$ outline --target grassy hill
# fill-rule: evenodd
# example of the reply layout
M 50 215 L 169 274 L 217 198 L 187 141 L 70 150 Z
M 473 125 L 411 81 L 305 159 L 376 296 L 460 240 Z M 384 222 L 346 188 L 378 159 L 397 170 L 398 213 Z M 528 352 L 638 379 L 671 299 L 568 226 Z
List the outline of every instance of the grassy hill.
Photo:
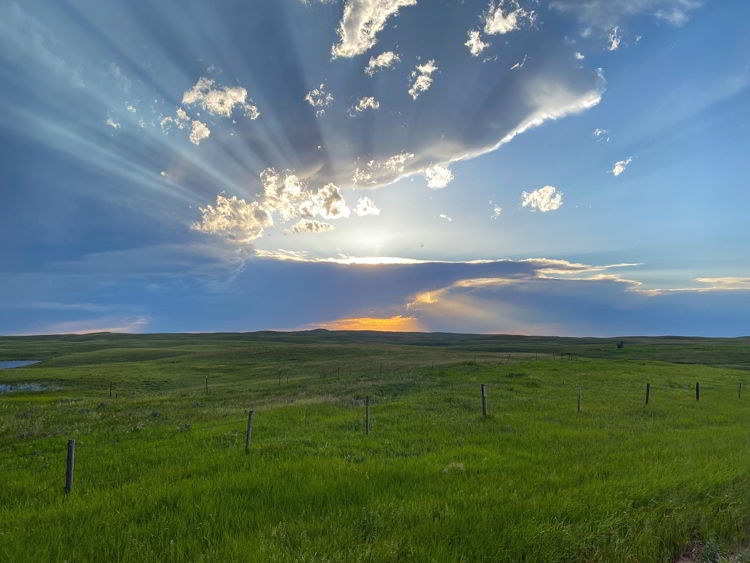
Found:
M 0 554 L 0 561 L 72 560 L 171 561 L 671 561 L 686 553 L 715 559 L 720 551 L 738 553 L 750 540 L 750 387 L 738 388 L 750 380 L 750 339 L 639 338 L 585 339 L 435 334 L 398 334 L 313 331 L 302 333 L 0 337 L 0 359 L 42 359 L 42 364 L 0 372 L 0 384 L 37 383 L 45 391 L 0 393 Z M 77 440 L 74 491 L 63 493 L 67 439 Z M 255 410 L 250 453 L 243 451 L 248 409 Z M 489 416 L 482 417 L 479 387 L 487 383 Z M 370 400 L 369 433 L 365 433 L 364 397 Z M 645 405 L 645 383 L 651 384 L 649 404 Z M 700 402 L 695 399 L 695 383 L 700 382 Z

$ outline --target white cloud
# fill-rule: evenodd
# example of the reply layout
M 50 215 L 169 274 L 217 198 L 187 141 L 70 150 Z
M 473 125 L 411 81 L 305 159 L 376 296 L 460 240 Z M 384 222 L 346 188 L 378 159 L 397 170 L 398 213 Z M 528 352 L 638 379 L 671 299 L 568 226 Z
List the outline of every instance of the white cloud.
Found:
M 136 106 L 135 108 L 132 104 L 128 104 L 126 107 L 127 111 L 131 112 L 132 113 L 136 113 L 137 111 Z
M 373 201 L 368 197 L 363 197 L 358 200 L 357 205 L 355 209 L 355 215 L 360 216 L 374 215 L 376 216 L 380 214 L 380 209 L 376 207 Z
M 350 110 L 350 115 L 354 112 L 360 113 L 369 109 L 375 110 L 379 109 L 380 105 L 379 101 L 373 97 L 361 97 L 357 102 Z
M 574 56 L 576 60 L 581 60 L 585 59 L 585 57 L 582 53 L 578 52 L 576 52 L 575 51 Z
M 469 30 L 468 33 L 468 40 L 464 44 L 470 51 L 471 55 L 475 56 L 479 56 L 483 50 L 490 46 L 490 43 L 487 43 L 481 40 L 480 31 L 476 30 Z
M 347 0 L 345 5 L 342 19 L 337 30 L 339 42 L 332 47 L 331 53 L 333 58 L 340 57 L 353 57 L 364 53 L 375 45 L 377 41 L 377 35 L 384 27 L 388 18 L 397 14 L 400 8 L 417 4 L 417 0 Z
M 527 61 L 528 57 L 526 54 L 525 54 L 522 60 L 516 63 L 510 67 L 510 70 L 518 70 L 522 69 Z
M 611 51 L 617 50 L 620 46 L 622 38 L 621 31 L 619 26 L 615 26 L 608 32 L 608 40 L 609 44 L 608 46 L 608 50 Z
M 299 208 L 299 212 L 303 217 L 310 218 L 317 216 L 327 219 L 336 219 L 350 216 L 351 212 L 337 186 L 332 183 L 330 183 L 319 189 L 317 193 L 310 195 L 308 200 L 303 202 Z
M 415 153 L 401 152 L 381 161 L 371 160 L 367 162 L 363 167 L 356 167 L 352 180 L 354 184 L 374 185 L 382 182 L 384 178 L 390 179 L 403 173 L 408 162 L 415 158 Z
M 325 108 L 331 105 L 335 99 L 331 92 L 328 89 L 326 83 L 321 83 L 318 87 L 311 90 L 307 93 L 304 99 L 313 107 L 317 109 L 316 115 L 321 116 L 325 114 Z
M 386 51 L 377 56 L 371 57 L 364 71 L 368 76 L 373 76 L 379 69 L 390 69 L 401 60 L 398 54 L 392 51 Z
M 453 220 L 451 217 L 445 214 L 440 214 L 439 217 L 440 218 L 448 222 L 452 222 Z
M 215 115 L 230 117 L 236 107 L 243 110 L 246 116 L 253 120 L 261 116 L 258 108 L 248 98 L 246 89 L 238 86 L 234 87 L 220 86 L 214 87 L 215 81 L 201 76 L 194 86 L 183 94 L 182 103 L 189 105 L 196 104 L 209 113 Z
M 629 157 L 625 160 L 617 161 L 613 166 L 611 172 L 615 177 L 621 175 L 632 161 L 632 157 Z
M 424 172 L 427 182 L 428 188 L 437 189 L 445 188 L 454 178 L 454 173 L 446 166 L 438 165 L 434 165 L 427 168 Z
M 190 142 L 196 145 L 199 145 L 200 141 L 205 138 L 209 137 L 211 132 L 205 123 L 197 120 L 192 120 L 192 128 L 189 137 Z
M 302 219 L 291 228 L 287 233 L 320 233 L 334 230 L 333 225 L 321 221 L 310 219 Z
M 601 128 L 597 128 L 592 132 L 592 136 L 596 139 L 597 142 L 602 142 L 606 143 L 610 141 L 609 131 Z
M 505 34 L 519 29 L 524 20 L 532 22 L 535 16 L 533 11 L 524 10 L 515 0 L 501 0 L 498 2 L 492 1 L 488 5 L 488 10 L 484 15 L 484 32 L 489 35 L 496 34 Z
M 503 213 L 503 208 L 499 206 L 495 205 L 494 207 L 493 205 L 493 211 L 491 217 L 492 220 L 495 220 L 499 218 Z
M 411 74 L 413 81 L 411 86 L 408 92 L 415 101 L 422 92 L 427 91 L 431 86 L 433 82 L 432 74 L 439 69 L 438 68 L 433 58 L 424 64 L 417 65 L 415 70 Z
M 109 118 L 105 121 L 105 125 L 109 126 L 115 129 L 119 129 L 121 128 L 121 124 L 110 117 L 107 117 Z
M 190 227 L 194 230 L 211 234 L 221 234 L 236 242 L 244 243 L 252 241 L 262 236 L 265 228 L 273 225 L 272 215 L 257 202 L 248 202 L 235 196 L 229 198 L 222 194 L 218 194 L 216 200 L 216 206 L 209 205 L 199 208 L 201 220 Z
M 531 192 L 522 191 L 522 207 L 530 207 L 532 211 L 548 212 L 559 209 L 563 204 L 563 193 L 558 191 L 557 187 L 549 186 L 545 186 Z
M 606 31 L 619 24 L 626 18 L 642 14 L 650 15 L 676 26 L 681 26 L 689 20 L 689 12 L 700 7 L 702 2 L 695 0 L 552 0 L 549 7 L 561 13 L 570 14 L 578 19 L 582 24 Z
M 333 225 L 314 219 L 318 217 L 328 220 L 345 218 L 350 216 L 352 212 L 335 184 L 329 183 L 315 191 L 308 188 L 303 180 L 291 172 L 281 173 L 271 167 L 261 171 L 260 180 L 262 190 L 257 200 L 248 202 L 235 196 L 230 198 L 219 193 L 215 206 L 210 205 L 200 208 L 201 220 L 191 226 L 195 230 L 211 234 L 223 235 L 231 241 L 242 243 L 251 242 L 264 234 L 264 229 L 275 224 L 275 215 L 282 224 L 295 220 L 299 221 L 288 232 L 319 232 L 333 230 Z M 380 212 L 368 198 L 361 198 L 355 210 L 356 215 L 376 215 Z

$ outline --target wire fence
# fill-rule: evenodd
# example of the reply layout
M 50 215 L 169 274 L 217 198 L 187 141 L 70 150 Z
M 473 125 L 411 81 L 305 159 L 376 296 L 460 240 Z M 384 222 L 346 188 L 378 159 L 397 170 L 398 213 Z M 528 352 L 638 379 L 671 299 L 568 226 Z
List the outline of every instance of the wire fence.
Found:
M 172 426 L 167 434 L 157 438 L 150 433 L 146 438 L 139 432 L 126 433 L 120 432 L 86 436 L 75 443 L 74 491 L 87 491 L 112 486 L 105 474 L 107 468 L 125 455 L 132 459 L 134 453 L 139 457 L 139 463 L 148 462 L 149 455 L 159 458 L 178 450 L 185 452 L 208 448 L 218 451 L 241 447 L 248 433 L 248 416 L 236 414 L 219 421 L 204 422 L 188 421 Z M 613 394 L 629 396 L 633 406 L 642 403 L 653 405 L 663 400 L 664 394 L 673 400 L 714 401 L 717 394 L 722 394 L 721 401 L 726 400 L 729 393 L 741 400 L 745 381 L 739 380 L 734 383 L 668 381 L 664 382 L 587 381 L 561 374 L 558 379 L 550 378 L 548 373 L 544 380 L 544 386 L 570 390 L 570 394 L 549 399 L 570 401 L 571 408 L 579 412 L 588 408 L 599 399 L 598 391 L 606 390 L 610 399 Z M 60 473 L 60 469 L 69 463 L 65 449 L 57 443 L 45 443 L 44 449 L 34 445 L 33 451 L 19 451 L 11 446 L 0 449 L 0 468 L 7 472 L 36 471 L 41 489 L 24 496 L 25 499 L 40 500 L 51 492 L 62 491 L 69 472 Z M 489 400 L 489 410 L 493 411 L 493 403 L 512 399 L 514 387 L 533 390 L 532 384 L 540 379 L 530 374 L 509 372 L 496 374 L 492 378 L 483 373 L 485 384 L 464 381 L 455 383 L 445 388 L 449 395 L 463 399 L 477 401 L 475 416 L 487 416 L 485 398 Z M 370 389 L 375 394 L 352 397 L 350 403 L 351 408 L 364 409 L 357 417 L 362 419 L 351 428 L 368 434 L 377 422 L 371 408 L 379 406 L 373 399 L 379 399 L 376 385 Z M 286 440 L 286 435 L 264 436 L 264 447 L 282 446 Z M 414 365 L 400 370 L 412 372 L 435 372 L 434 366 Z M 153 426 L 149 430 L 164 432 L 165 426 Z M 566 361 L 576 361 L 574 354 L 560 358 Z M 289 381 L 286 375 L 278 381 Z M 505 365 L 513 364 L 509 357 Z

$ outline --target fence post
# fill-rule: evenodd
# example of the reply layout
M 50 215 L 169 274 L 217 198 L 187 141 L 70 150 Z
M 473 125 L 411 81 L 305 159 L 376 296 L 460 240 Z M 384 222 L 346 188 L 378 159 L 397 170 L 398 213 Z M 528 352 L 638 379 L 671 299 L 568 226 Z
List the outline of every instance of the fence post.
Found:
M 254 410 L 250 410 L 248 416 L 248 421 L 246 434 L 245 447 L 245 454 L 249 453 L 249 449 L 251 444 L 252 436 L 252 421 L 254 413 Z
M 369 435 L 369 396 L 366 396 L 365 401 L 365 433 Z
M 73 487 L 73 482 L 75 459 L 75 440 L 69 440 L 68 443 L 67 457 L 66 472 L 66 479 L 65 490 L 66 494 L 71 492 Z
M 647 383 L 646 386 L 646 391 L 645 404 L 647 405 L 649 404 L 650 388 L 650 383 Z
M 205 379 L 205 391 L 207 395 L 208 393 L 208 376 L 206 376 Z
M 738 387 L 738 399 L 742 398 L 741 397 L 742 386 L 742 382 L 739 382 Z
M 577 389 L 577 412 L 580 413 L 581 409 L 581 390 L 580 385 Z
M 481 394 L 481 398 L 482 416 L 485 417 L 487 416 L 486 399 L 486 386 L 485 384 L 481 384 L 480 388 Z
M 700 383 L 698 382 L 696 382 L 696 401 L 699 401 L 700 397 Z
M 109 398 L 112 398 L 112 384 L 110 381 L 109 386 Z

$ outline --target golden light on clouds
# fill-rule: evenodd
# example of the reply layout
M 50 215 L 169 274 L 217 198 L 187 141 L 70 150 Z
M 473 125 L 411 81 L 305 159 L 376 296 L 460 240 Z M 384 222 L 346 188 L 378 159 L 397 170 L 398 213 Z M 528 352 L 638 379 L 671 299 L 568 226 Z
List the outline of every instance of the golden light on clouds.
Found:
M 318 323 L 318 327 L 330 330 L 348 330 L 371 331 L 408 332 L 420 332 L 424 330 L 416 317 L 405 317 L 400 315 L 391 317 L 383 318 L 364 317 L 356 318 L 340 319 L 328 322 Z

